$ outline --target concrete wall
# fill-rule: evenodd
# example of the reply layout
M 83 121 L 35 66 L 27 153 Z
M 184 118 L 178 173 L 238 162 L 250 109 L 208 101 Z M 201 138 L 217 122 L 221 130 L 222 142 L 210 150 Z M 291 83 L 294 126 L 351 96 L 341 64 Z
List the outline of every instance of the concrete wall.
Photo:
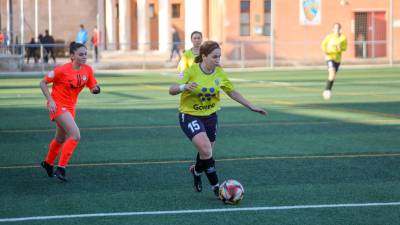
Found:
M 219 26 L 222 26 L 221 33 L 222 39 L 224 52 L 227 58 L 236 59 L 243 53 L 246 59 L 265 58 L 269 51 L 270 47 L 269 45 L 270 37 L 259 33 L 257 33 L 257 28 L 262 28 L 264 21 L 264 1 L 260 0 L 250 1 L 250 36 L 240 36 L 240 0 L 224 0 L 224 6 L 223 15 L 221 15 L 223 19 L 219 22 Z M 236 42 L 245 42 L 241 45 L 239 44 L 233 44 Z M 254 42 L 254 44 L 250 44 L 250 42 Z
M 178 31 L 181 42 L 181 44 L 180 48 L 182 49 L 184 48 L 185 38 L 185 0 L 170 0 L 170 4 L 180 4 L 180 17 L 178 18 L 171 18 L 171 25 L 176 28 L 177 32 Z M 171 10 L 171 16 L 172 14 L 172 8 Z M 171 34 L 172 36 L 172 33 Z
M 21 56 L 17 55 L 0 55 L 0 71 L 3 72 L 18 72 L 22 70 L 23 60 L 23 59 Z
M 75 39 L 76 34 L 79 30 L 79 25 L 84 24 L 90 35 L 92 29 L 96 25 L 97 5 L 97 0 L 84 1 L 80 0 L 68 0 L 56 1 L 52 0 L 52 31 L 53 35 L 56 40 L 63 40 L 69 43 Z M 35 0 L 24 1 L 24 2 L 24 38 L 23 43 L 29 42 L 32 37 L 35 37 Z M 45 30 L 49 28 L 48 0 L 38 0 L 38 33 L 43 35 Z M 14 23 L 13 24 L 14 36 L 17 35 L 21 38 L 20 27 L 21 22 L 20 15 L 20 0 L 13 0 Z M 1 26 L 2 28 L 6 28 L 6 10 L 7 0 L 0 0 Z
M 347 5 L 341 5 L 339 1 L 322 1 L 321 17 L 321 21 L 320 25 L 300 25 L 299 21 L 300 13 L 298 0 L 294 5 L 292 0 L 278 0 L 276 6 L 276 32 L 277 48 L 276 46 L 277 57 L 284 57 L 292 59 L 302 59 L 307 58 L 311 60 L 313 59 L 322 58 L 321 55 L 320 43 L 326 35 L 332 31 L 332 27 L 335 22 L 342 23 L 342 33 L 347 36 L 349 43 L 349 48 L 344 54 L 344 58 L 350 58 L 354 57 L 354 46 L 350 43 L 355 40 L 354 33 L 354 12 L 361 11 L 381 10 L 387 12 L 388 8 L 388 1 L 364 0 L 349 0 Z

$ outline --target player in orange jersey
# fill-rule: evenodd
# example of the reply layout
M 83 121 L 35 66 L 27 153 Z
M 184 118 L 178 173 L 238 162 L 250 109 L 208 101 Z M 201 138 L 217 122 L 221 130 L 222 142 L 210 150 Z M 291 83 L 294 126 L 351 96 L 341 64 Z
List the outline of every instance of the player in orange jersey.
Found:
M 100 89 L 94 76 L 92 68 L 86 64 L 87 56 L 87 48 L 81 43 L 72 42 L 70 45 L 70 50 L 71 62 L 57 67 L 46 75 L 40 83 L 41 89 L 47 101 L 47 108 L 49 111 L 51 120 L 56 122 L 56 131 L 55 138 L 51 141 L 46 159 L 40 164 L 46 171 L 49 177 L 55 176 L 63 181 L 67 181 L 65 169 L 74 150 L 80 140 L 80 132 L 75 120 L 75 108 L 78 96 L 84 87 L 88 87 L 93 94 L 100 94 Z M 61 154 L 57 168 L 53 174 L 54 163 L 61 150 Z M 53 83 L 51 95 L 48 88 L 48 83 Z

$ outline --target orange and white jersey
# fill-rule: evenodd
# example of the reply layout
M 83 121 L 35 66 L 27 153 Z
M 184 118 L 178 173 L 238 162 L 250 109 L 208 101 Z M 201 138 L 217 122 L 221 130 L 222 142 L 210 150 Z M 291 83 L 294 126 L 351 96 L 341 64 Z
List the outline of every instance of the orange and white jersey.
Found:
M 97 83 L 92 69 L 89 65 L 83 64 L 79 70 L 74 70 L 72 63 L 68 63 L 61 66 L 56 67 L 54 70 L 49 72 L 44 78 L 48 83 L 53 83 L 51 94 L 54 101 L 59 104 L 70 107 L 75 107 L 79 93 L 80 93 L 85 86 L 91 89 L 95 87 Z

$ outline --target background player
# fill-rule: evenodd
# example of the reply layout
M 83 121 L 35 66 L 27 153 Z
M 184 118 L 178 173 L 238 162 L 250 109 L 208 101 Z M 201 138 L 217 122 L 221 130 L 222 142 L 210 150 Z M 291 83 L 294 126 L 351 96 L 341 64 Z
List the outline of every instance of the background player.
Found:
M 174 96 L 181 93 L 179 112 L 179 120 L 181 128 L 186 135 L 192 142 L 198 151 L 195 165 L 190 168 L 194 178 L 194 187 L 197 192 L 202 192 L 201 173 L 205 172 L 215 194 L 218 196 L 218 191 L 219 185 L 213 157 L 213 148 L 215 143 L 218 120 L 216 112 L 220 109 L 220 92 L 222 90 L 231 98 L 249 109 L 263 115 L 267 115 L 265 110 L 255 106 L 245 99 L 233 86 L 223 69 L 219 66 L 221 54 L 220 46 L 215 41 L 206 41 L 201 45 L 199 54 L 195 59 L 195 63 L 189 68 L 179 75 L 177 83 L 170 86 L 169 93 Z
M 326 36 L 321 45 L 322 50 L 325 54 L 325 59 L 327 63 L 328 67 L 328 78 L 325 89 L 323 93 L 323 98 L 328 101 L 332 95 L 332 87 L 336 77 L 336 74 L 339 68 L 341 61 L 342 52 L 347 51 L 347 39 L 341 32 L 341 23 L 335 23 L 333 27 L 333 33 Z
M 74 150 L 80 140 L 80 131 L 75 121 L 75 108 L 78 96 L 84 87 L 88 87 L 93 94 L 100 94 L 100 87 L 98 86 L 91 67 L 85 64 L 87 59 L 87 48 L 81 43 L 72 42 L 70 45 L 70 50 L 71 62 L 57 67 L 46 75 L 40 83 L 41 89 L 47 101 L 47 107 L 50 113 L 50 119 L 56 122 L 56 131 L 55 138 L 51 141 L 46 159 L 40 164 L 46 171 L 49 177 L 53 176 L 53 165 L 61 149 L 62 149 L 57 169 L 54 173 L 56 177 L 63 181 L 67 181 L 65 169 Z M 53 83 L 51 95 L 48 88 L 48 83 Z
M 190 49 L 185 50 L 178 65 L 178 71 L 181 72 L 190 67 L 194 62 L 196 56 L 199 55 L 200 46 L 201 46 L 203 38 L 202 35 L 202 33 L 198 31 L 195 31 L 191 33 L 191 41 L 193 45 L 194 46 Z
M 178 62 L 181 59 L 180 48 L 181 41 L 179 35 L 179 33 L 175 27 L 172 27 L 172 46 L 169 61 L 171 61 L 174 55 L 174 52 L 176 52 L 176 53 L 179 58 Z

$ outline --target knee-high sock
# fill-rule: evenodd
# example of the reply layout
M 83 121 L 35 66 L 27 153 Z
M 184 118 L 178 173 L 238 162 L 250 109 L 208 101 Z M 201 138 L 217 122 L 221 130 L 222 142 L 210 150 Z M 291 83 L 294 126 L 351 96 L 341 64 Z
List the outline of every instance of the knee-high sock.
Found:
M 69 138 L 64 144 L 63 148 L 62 149 L 61 156 L 59 162 L 59 166 L 65 168 L 68 164 L 70 158 L 77 145 L 79 142 L 71 138 Z
M 59 153 L 61 148 L 63 145 L 63 143 L 59 143 L 55 138 L 50 142 L 48 153 L 47 156 L 45 160 L 48 164 L 53 165 Z
M 196 175 L 200 175 L 204 170 L 204 164 L 202 160 L 201 161 L 200 156 L 198 152 L 196 159 L 195 169 L 195 173 Z
M 334 80 L 327 80 L 325 90 L 331 90 L 334 83 Z
M 218 184 L 218 178 L 215 167 L 215 160 L 212 158 L 204 160 L 203 159 L 205 166 L 205 172 L 208 179 L 211 185 L 214 186 Z

